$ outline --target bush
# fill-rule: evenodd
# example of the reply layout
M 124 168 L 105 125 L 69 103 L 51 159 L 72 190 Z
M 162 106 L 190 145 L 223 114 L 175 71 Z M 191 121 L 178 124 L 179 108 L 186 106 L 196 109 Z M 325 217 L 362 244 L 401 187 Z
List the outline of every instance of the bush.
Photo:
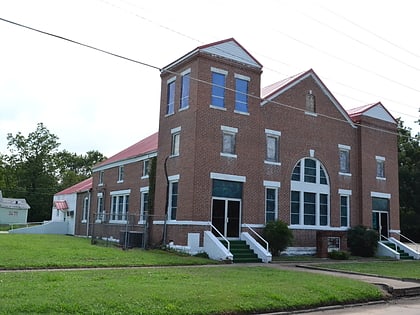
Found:
M 379 238 L 377 231 L 368 228 L 364 226 L 359 225 L 348 230 L 348 247 L 350 248 L 351 254 L 355 256 L 368 257 L 374 257 L 378 244 Z
M 344 251 L 333 251 L 327 254 L 330 259 L 339 260 L 348 260 L 350 256 L 348 252 Z
M 273 256 L 277 256 L 289 246 L 292 244 L 293 236 L 292 232 L 289 229 L 287 224 L 279 220 L 280 221 L 272 221 L 266 224 L 264 231 L 264 236 L 269 244 L 270 249 Z

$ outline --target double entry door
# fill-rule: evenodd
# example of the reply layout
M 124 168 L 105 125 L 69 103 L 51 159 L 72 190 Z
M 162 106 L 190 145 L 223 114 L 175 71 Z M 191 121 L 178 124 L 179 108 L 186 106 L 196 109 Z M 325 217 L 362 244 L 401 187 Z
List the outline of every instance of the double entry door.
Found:
M 230 238 L 239 238 L 240 229 L 241 199 L 221 198 L 213 197 L 212 202 L 212 223 L 215 228 L 225 237 Z M 219 234 L 214 231 L 213 232 L 218 238 Z
M 388 238 L 389 236 L 389 229 L 388 212 L 382 211 L 373 211 L 372 214 L 372 228 L 377 231 L 380 237 L 380 240 L 384 239 L 384 237 Z

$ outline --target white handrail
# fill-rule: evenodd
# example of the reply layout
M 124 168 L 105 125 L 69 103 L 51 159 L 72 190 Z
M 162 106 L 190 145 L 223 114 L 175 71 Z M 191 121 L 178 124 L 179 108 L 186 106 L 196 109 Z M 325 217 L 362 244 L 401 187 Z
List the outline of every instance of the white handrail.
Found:
M 245 228 L 246 227 L 256 235 L 259 239 L 265 243 L 266 247 L 266 251 L 269 252 L 269 243 L 261 236 L 247 224 L 244 224 Z
M 416 252 L 420 252 L 418 250 L 418 244 L 407 237 L 398 232 L 392 232 L 400 236 L 401 237 L 402 237 L 410 243 L 414 245 L 415 245 L 416 251 Z
M 209 222 L 209 226 L 216 231 L 223 240 L 227 242 L 227 248 L 230 253 L 230 243 L 228 239 L 214 226 L 211 222 Z

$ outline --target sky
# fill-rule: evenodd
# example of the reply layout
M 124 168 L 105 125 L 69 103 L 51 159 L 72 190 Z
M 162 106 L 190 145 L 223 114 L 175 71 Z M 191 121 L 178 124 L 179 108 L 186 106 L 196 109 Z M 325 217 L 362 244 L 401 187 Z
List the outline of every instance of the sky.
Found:
M 312 68 L 344 108 L 349 109 L 380 101 L 395 118 L 401 118 L 406 126 L 412 128 L 413 135 L 420 131 L 420 126 L 414 122 L 419 119 L 420 97 L 420 42 L 418 38 L 420 3 L 416 0 L 355 0 L 351 1 L 319 0 L 176 0 L 0 0 L 0 60 L 0 153 L 7 154 L 7 133 L 15 135 L 20 131 L 25 137 L 41 123 L 53 134 L 59 138 L 60 149 L 82 154 L 94 149 L 109 157 L 157 131 L 160 100 L 160 69 L 199 46 L 233 37 L 254 57 L 263 65 L 262 86 L 266 86 Z M 125 57 L 132 60 L 120 58 L 65 40 L 21 27 L 3 20 L 14 22 Z

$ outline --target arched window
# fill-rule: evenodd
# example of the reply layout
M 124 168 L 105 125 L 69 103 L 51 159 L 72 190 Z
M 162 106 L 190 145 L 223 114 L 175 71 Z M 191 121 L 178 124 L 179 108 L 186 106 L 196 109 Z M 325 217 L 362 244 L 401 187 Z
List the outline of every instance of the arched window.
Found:
M 290 221 L 291 225 L 310 226 L 330 226 L 330 188 L 327 173 L 321 162 L 313 158 L 304 158 L 298 162 L 293 170 L 291 178 L 291 214 Z

